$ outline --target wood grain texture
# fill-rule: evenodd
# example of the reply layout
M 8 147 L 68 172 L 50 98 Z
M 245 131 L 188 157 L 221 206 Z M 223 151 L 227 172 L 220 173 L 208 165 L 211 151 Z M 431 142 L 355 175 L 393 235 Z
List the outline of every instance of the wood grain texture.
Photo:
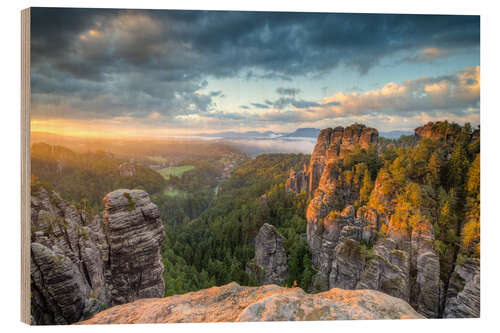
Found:
M 30 8 L 21 11 L 21 321 L 30 325 L 30 223 Z

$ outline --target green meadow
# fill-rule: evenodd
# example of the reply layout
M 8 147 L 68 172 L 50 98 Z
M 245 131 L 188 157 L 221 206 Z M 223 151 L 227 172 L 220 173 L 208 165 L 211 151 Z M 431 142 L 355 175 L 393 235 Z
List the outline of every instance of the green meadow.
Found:
M 183 173 L 191 170 L 194 169 L 194 165 L 183 165 L 185 166 L 180 166 L 168 167 L 158 170 L 159 174 L 160 173 L 167 181 L 171 175 L 177 176 L 178 177 L 182 176 Z

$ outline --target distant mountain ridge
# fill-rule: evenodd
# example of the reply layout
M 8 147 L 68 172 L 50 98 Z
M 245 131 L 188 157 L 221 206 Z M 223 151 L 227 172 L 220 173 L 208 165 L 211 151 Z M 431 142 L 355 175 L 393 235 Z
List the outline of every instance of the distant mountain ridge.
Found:
M 317 138 L 320 132 L 320 129 L 312 128 L 298 128 L 298 129 L 291 133 L 289 133 L 282 136 L 285 137 L 302 137 L 313 138 Z
M 267 139 L 282 138 L 317 138 L 321 130 L 317 128 L 299 128 L 292 132 L 285 132 L 263 131 L 250 131 L 244 132 L 228 131 L 215 133 L 199 134 L 199 136 L 212 137 L 219 137 L 225 139 L 238 139 L 261 138 Z M 395 131 L 380 132 L 380 136 L 390 139 L 397 139 L 403 135 L 411 135 L 415 134 L 411 131 L 407 131 L 393 130 Z
M 405 135 L 412 135 L 415 133 L 412 131 L 404 131 L 394 130 L 396 131 L 380 132 L 379 131 L 380 136 L 390 139 L 397 139 L 402 136 Z

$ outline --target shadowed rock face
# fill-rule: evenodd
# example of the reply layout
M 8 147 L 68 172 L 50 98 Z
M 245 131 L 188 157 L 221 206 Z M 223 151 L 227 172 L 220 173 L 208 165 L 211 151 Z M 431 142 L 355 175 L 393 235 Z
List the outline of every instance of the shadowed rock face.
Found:
M 337 289 L 318 294 L 307 294 L 299 288 L 282 288 L 275 285 L 269 285 L 258 287 L 243 287 L 233 282 L 221 287 L 215 287 L 191 293 L 163 298 L 138 300 L 132 303 L 117 306 L 99 313 L 91 319 L 77 324 L 160 323 L 201 322 L 293 321 L 316 320 L 385 319 L 415 319 L 423 317 L 413 310 L 409 304 L 401 300 L 376 291 L 364 290 L 357 290 L 353 291 Z
M 91 219 L 82 215 L 55 192 L 49 193 L 42 187 L 31 195 L 31 221 L 32 225 L 31 264 L 32 296 L 31 300 L 32 324 L 67 324 L 86 319 L 107 306 L 118 304 L 145 297 L 161 297 L 165 293 L 162 275 L 163 269 L 160 253 L 160 248 L 164 233 L 158 209 L 150 200 L 146 192 L 121 190 L 108 194 L 104 219 L 98 215 Z M 122 195 L 127 192 L 130 200 Z
M 358 289 L 370 289 L 379 290 L 409 302 L 419 312 L 428 317 L 435 318 L 439 316 L 439 307 L 442 301 L 442 285 L 439 275 L 439 258 L 433 247 L 434 237 L 432 227 L 428 222 L 424 221 L 409 235 L 391 230 L 391 223 L 383 216 L 379 216 L 375 209 L 364 207 L 359 208 L 355 218 L 353 206 L 348 206 L 341 212 L 330 211 L 324 218 L 316 220 L 308 220 L 307 231 L 307 239 L 312 258 L 313 264 L 318 270 L 313 287 L 317 290 L 327 290 L 331 288 Z M 374 235 L 379 231 L 384 224 L 389 230 L 387 235 L 373 244 Z M 372 244 L 373 248 L 367 254 L 367 248 L 362 245 L 362 239 L 365 244 Z M 415 278 L 411 277 L 410 271 L 415 272 Z
M 444 318 L 478 318 L 480 315 L 480 263 L 478 259 L 468 259 L 462 264 L 456 265 L 450 280 L 449 284 L 444 312 Z
M 260 229 L 255 241 L 255 255 L 254 262 L 257 267 L 257 276 L 260 284 L 274 284 L 283 285 L 288 278 L 288 269 L 287 260 L 282 237 L 274 226 L 265 223 Z

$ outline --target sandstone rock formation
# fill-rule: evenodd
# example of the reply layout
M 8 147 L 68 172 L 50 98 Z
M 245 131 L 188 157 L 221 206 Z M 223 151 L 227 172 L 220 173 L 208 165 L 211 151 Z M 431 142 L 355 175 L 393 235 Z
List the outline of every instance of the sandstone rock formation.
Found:
M 288 277 L 288 269 L 287 260 L 282 237 L 274 226 L 265 223 L 260 229 L 255 241 L 255 257 L 252 262 L 247 265 L 247 270 L 250 274 L 254 274 L 261 285 L 270 284 L 284 285 Z
M 439 257 L 434 249 L 434 234 L 429 221 L 422 220 L 411 230 L 402 229 L 394 222 L 390 211 L 380 215 L 373 207 L 362 206 L 356 210 L 351 206 L 359 199 L 359 193 L 350 186 L 342 177 L 342 162 L 346 155 L 354 150 L 357 145 L 365 149 L 377 143 L 378 131 L 358 124 L 346 128 L 338 127 L 334 129 L 328 128 L 321 131 L 309 165 L 307 176 L 308 182 L 308 194 L 312 197 L 306 212 L 307 224 L 307 241 L 313 264 L 318 270 L 311 287 L 311 291 L 321 291 L 333 288 L 379 290 L 409 302 L 419 312 L 427 317 L 438 317 L 443 299 L 443 285 L 440 279 Z M 382 190 L 383 173 L 375 184 L 373 191 L 377 201 L 386 207 L 390 207 L 392 198 L 385 197 Z M 289 185 L 297 184 L 303 177 L 292 170 Z M 297 187 L 290 186 L 294 192 Z
M 281 321 L 327 320 L 374 319 L 417 319 L 423 317 L 413 310 L 409 304 L 401 300 L 376 291 L 366 290 L 357 290 L 353 291 L 337 289 L 318 294 L 306 294 L 301 288 L 282 288 L 275 285 L 269 285 L 258 287 L 243 287 L 233 282 L 221 287 L 215 287 L 190 293 L 163 298 L 140 300 L 108 309 L 96 315 L 91 319 L 77 324 L 120 324 L 145 323 L 213 322 Z
M 286 182 L 285 187 L 287 192 L 291 191 L 296 193 L 300 193 L 303 192 L 307 193 L 308 189 L 309 180 L 309 176 L 307 170 L 307 165 L 304 165 L 304 170 L 298 171 L 296 172 L 294 169 L 290 170 L 290 174 L 289 177 Z
M 438 121 L 436 122 L 430 122 L 423 126 L 421 126 L 415 129 L 415 137 L 416 141 L 426 138 L 435 141 L 440 141 L 446 144 L 450 144 L 454 142 L 455 138 L 458 136 L 461 131 L 461 127 L 459 125 L 452 123 Z M 475 131 L 471 134 L 471 138 L 478 138 L 479 134 L 479 131 Z
M 319 269 L 312 288 L 318 290 L 326 290 L 330 288 L 359 289 L 370 289 L 379 290 L 409 302 L 419 312 L 427 317 L 436 318 L 439 314 L 439 308 L 442 297 L 442 284 L 439 277 L 439 259 L 433 247 L 434 237 L 431 225 L 425 221 L 409 235 L 394 232 L 394 238 L 390 232 L 373 244 L 374 233 L 380 233 L 382 224 L 390 227 L 384 216 L 379 216 L 373 208 L 361 207 L 355 217 L 353 206 L 348 206 L 340 213 L 336 211 L 331 211 L 322 219 L 310 219 L 308 213 L 307 239 L 313 263 Z M 372 245 L 374 250 L 369 250 L 365 244 Z M 415 272 L 416 278 L 412 279 L 410 272 Z
M 126 162 L 119 165 L 119 172 L 120 176 L 125 177 L 130 177 L 135 175 L 136 173 L 136 168 L 134 163 L 128 162 Z
M 464 263 L 456 265 L 450 280 L 447 292 L 446 302 L 444 310 L 444 318 L 478 318 L 480 315 L 480 263 L 478 259 L 467 259 Z
M 91 219 L 87 216 L 81 214 L 76 208 L 60 198 L 56 192 L 48 192 L 40 186 L 31 196 L 31 214 L 32 236 L 31 244 L 32 316 L 32 324 L 67 324 L 86 319 L 106 307 L 146 297 L 160 297 L 164 295 L 163 270 L 160 249 L 164 234 L 158 208 L 151 202 L 146 192 L 140 191 L 118 190 L 107 195 L 104 219 L 98 215 Z
M 322 129 L 318 137 L 317 143 L 312 154 L 308 169 L 303 171 L 296 172 L 292 170 L 287 186 L 287 190 L 296 192 L 300 192 L 305 189 L 308 194 L 312 195 L 320 183 L 323 172 L 329 163 L 342 158 L 348 153 L 354 151 L 357 145 L 364 149 L 368 149 L 371 144 L 377 144 L 378 138 L 378 131 L 373 128 L 369 128 L 361 124 L 354 124 L 345 128 L 339 127 Z

